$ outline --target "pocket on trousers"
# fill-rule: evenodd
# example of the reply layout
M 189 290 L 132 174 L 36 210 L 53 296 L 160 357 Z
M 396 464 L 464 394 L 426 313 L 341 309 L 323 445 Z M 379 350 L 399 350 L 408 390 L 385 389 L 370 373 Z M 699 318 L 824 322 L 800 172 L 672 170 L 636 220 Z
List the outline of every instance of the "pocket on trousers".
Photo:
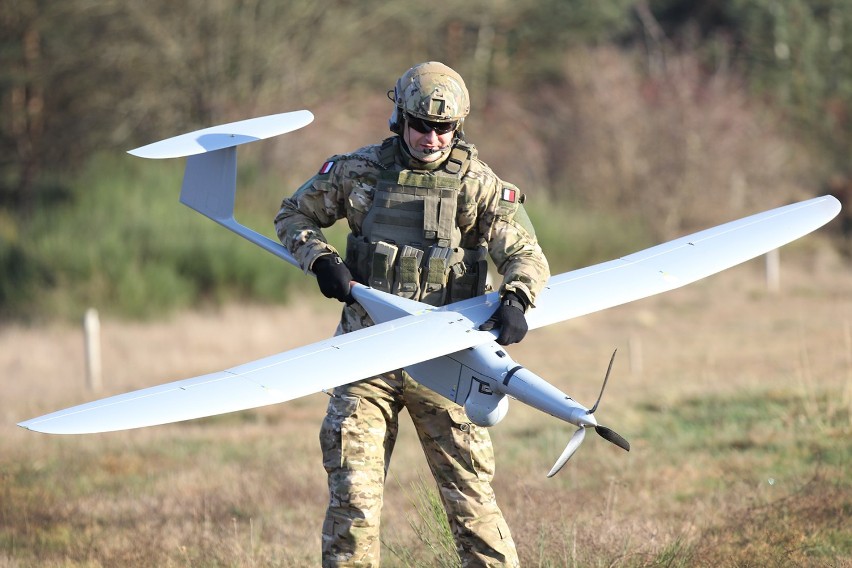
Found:
M 474 425 L 469 420 L 463 408 L 459 407 L 452 407 L 448 409 L 448 413 L 451 423 L 451 434 L 454 444 L 454 458 L 463 464 L 468 471 L 475 472 L 475 465 L 471 450 L 472 435 L 471 431 Z
M 329 402 L 326 415 L 323 421 L 320 433 L 320 444 L 323 456 L 323 464 L 326 471 L 330 471 L 342 467 L 344 456 L 344 434 L 346 430 L 345 422 L 357 412 L 360 400 L 358 396 L 333 395 Z
M 462 407 L 452 407 L 447 410 L 452 423 L 452 433 L 457 451 L 456 459 L 462 463 L 468 471 L 475 473 L 477 477 L 481 478 L 485 477 L 490 478 L 494 473 L 494 456 L 489 434 L 486 428 L 471 423 Z

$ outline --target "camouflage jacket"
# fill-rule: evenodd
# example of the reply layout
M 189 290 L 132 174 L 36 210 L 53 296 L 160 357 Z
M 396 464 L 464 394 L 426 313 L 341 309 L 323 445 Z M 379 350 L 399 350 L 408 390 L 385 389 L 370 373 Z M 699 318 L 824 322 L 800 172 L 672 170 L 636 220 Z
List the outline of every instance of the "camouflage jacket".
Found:
M 478 159 L 472 145 L 467 146 L 473 149 L 469 165 L 462 178 L 457 200 L 456 222 L 461 234 L 461 248 L 472 249 L 484 244 L 503 281 L 499 291 L 515 291 L 532 304 L 549 277 L 549 267 L 522 204 L 523 198 L 518 188 L 498 178 L 488 165 Z M 318 256 L 337 252 L 322 233 L 322 228 L 329 227 L 339 220 L 345 218 L 353 235 L 360 235 L 363 221 L 372 204 L 378 177 L 386 168 L 380 158 L 381 143 L 361 148 L 349 154 L 331 157 L 323 165 L 319 172 L 303 184 L 292 197 L 284 199 L 274 222 L 279 239 L 307 273 Z M 405 152 L 397 152 L 393 169 L 407 170 L 411 160 Z

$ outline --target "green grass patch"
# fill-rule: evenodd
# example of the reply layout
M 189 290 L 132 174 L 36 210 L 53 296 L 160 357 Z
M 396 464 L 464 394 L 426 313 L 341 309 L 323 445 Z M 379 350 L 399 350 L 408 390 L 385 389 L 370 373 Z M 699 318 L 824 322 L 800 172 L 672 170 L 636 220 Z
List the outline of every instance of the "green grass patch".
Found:
M 643 428 L 635 437 L 644 439 L 650 446 L 666 449 L 665 459 L 677 464 L 701 468 L 701 464 L 724 463 L 724 469 L 716 469 L 699 476 L 691 486 L 682 488 L 678 493 L 680 499 L 688 501 L 701 492 L 720 488 L 735 481 L 755 485 L 792 484 L 816 470 L 824 468 L 845 470 L 852 466 L 852 456 L 846 442 L 852 432 L 849 409 L 835 403 L 839 398 L 838 392 L 808 393 L 769 390 L 742 393 L 737 396 L 690 398 L 661 406 L 656 403 L 647 403 L 640 408 L 648 415 Z
M 644 411 L 658 416 L 648 423 L 646 435 L 655 440 L 662 438 L 673 440 L 684 450 L 707 449 L 722 452 L 765 450 L 775 452 L 792 442 L 806 446 L 810 444 L 834 446 L 831 439 L 850 427 L 850 408 L 831 403 L 841 396 L 837 393 L 805 394 L 789 391 L 770 391 L 743 393 L 735 397 L 714 397 L 690 398 L 663 406 L 653 401 L 640 406 Z M 827 440 L 825 444 L 817 444 L 819 439 Z
M 6 230 L 0 243 L 0 267 L 4 268 L 0 284 L 0 309 L 5 315 L 28 319 L 57 317 L 77 318 L 88 305 L 125 317 L 140 318 L 157 316 L 184 307 L 243 299 L 265 302 L 283 302 L 294 284 L 303 278 L 299 271 L 178 203 L 183 163 L 142 161 L 127 157 L 118 159 L 95 159 L 74 183 L 73 199 L 36 212 L 30 220 L 18 222 L 14 230 Z M 240 221 L 273 238 L 272 221 L 278 204 L 270 202 L 268 212 L 246 211 Z
M 449 568 L 461 567 L 461 561 L 458 555 L 452 531 L 440 496 L 431 479 L 427 481 L 420 477 L 417 481 L 412 483 L 409 490 L 403 490 L 409 503 L 414 507 L 416 514 L 408 517 L 408 523 L 416 536 L 416 542 L 396 543 L 382 538 L 382 546 L 387 552 L 382 554 L 387 558 L 392 559 L 391 564 L 395 566 L 403 566 L 413 568 L 426 568 L 434 566 Z

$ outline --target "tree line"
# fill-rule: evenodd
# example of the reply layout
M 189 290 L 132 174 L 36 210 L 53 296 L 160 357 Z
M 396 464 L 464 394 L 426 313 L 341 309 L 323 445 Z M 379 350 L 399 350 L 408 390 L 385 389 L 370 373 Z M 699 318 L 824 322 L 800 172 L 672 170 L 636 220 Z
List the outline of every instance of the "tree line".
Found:
M 361 135 L 384 135 L 389 103 L 382 94 L 408 66 L 428 58 L 444 61 L 462 73 L 470 88 L 474 106 L 467 129 L 488 161 L 499 162 L 502 176 L 549 200 L 647 218 L 656 237 L 665 237 L 782 201 L 828 191 L 852 193 L 852 117 L 852 0 L 725 0 L 709 3 L 672 0 L 450 0 L 437 4 L 367 0 L 185 0 L 99 0 L 1 0 L 0 17 L 0 281 L 34 269 L 23 237 L 37 213 L 81 202 L 87 189 L 80 176 L 98 155 L 124 150 L 191 129 L 269 113 L 306 108 L 321 111 L 323 132 L 309 133 L 312 149 L 264 150 L 264 167 L 286 176 L 292 165 L 376 140 Z
M 122 1 L 64 0 L 4 0 L 0 20 L 0 94 L 3 112 L 0 134 L 3 205 L 27 208 L 52 186 L 51 176 L 79 164 L 100 148 L 146 141 L 171 132 L 263 112 L 285 99 L 309 106 L 334 93 L 352 92 L 385 84 L 388 77 L 428 54 L 460 68 L 483 103 L 490 89 L 502 89 L 533 104 L 542 86 L 569 81 L 563 66 L 565 52 L 576 46 L 611 44 L 632 50 L 650 77 L 660 72 L 671 58 L 683 53 L 695 53 L 708 74 L 730 67 L 742 76 L 756 99 L 774 107 L 827 156 L 825 168 L 846 169 L 851 141 L 849 110 L 852 92 L 852 0 L 731 0 L 699 4 L 682 0 L 635 1 L 625 0 L 447 1 L 440 6 L 371 0 L 294 0 L 283 3 L 256 0 Z

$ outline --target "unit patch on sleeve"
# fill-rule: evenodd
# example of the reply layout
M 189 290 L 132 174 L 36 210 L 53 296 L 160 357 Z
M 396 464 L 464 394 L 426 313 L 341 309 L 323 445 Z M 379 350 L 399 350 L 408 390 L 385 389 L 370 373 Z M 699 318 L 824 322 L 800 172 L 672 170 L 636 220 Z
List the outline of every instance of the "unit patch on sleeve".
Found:
M 334 161 L 326 161 L 321 167 L 318 172 L 318 174 L 326 174 L 331 171 L 335 163 Z
M 508 187 L 504 187 L 502 191 L 502 199 L 509 202 L 514 203 L 517 201 L 517 195 L 518 193 L 516 189 Z

